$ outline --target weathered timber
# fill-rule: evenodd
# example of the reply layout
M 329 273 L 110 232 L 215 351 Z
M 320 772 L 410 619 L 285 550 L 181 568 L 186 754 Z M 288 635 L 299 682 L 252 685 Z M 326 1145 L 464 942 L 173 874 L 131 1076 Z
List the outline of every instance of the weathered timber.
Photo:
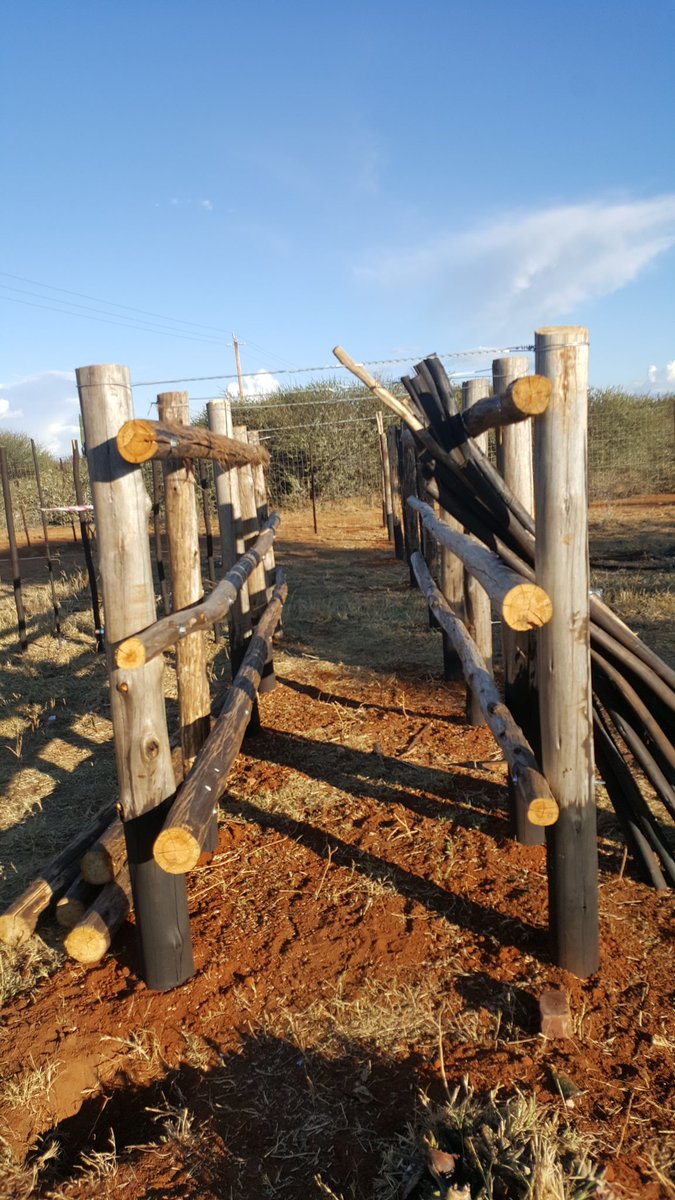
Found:
M 603 675 L 609 680 L 645 731 L 648 739 L 666 765 L 669 771 L 675 779 L 675 748 L 641 698 L 617 668 L 596 651 L 592 649 L 592 660 L 601 670 Z
M 166 527 L 171 573 L 172 608 L 182 610 L 202 600 L 203 594 L 198 518 L 195 491 L 195 478 L 191 465 L 170 459 L 164 465 Z M 208 734 L 210 726 L 210 692 L 207 674 L 207 657 L 204 631 L 196 627 L 191 636 L 179 641 L 176 648 L 176 670 L 183 769 L 184 776 L 188 773 L 197 754 Z M 160 421 L 172 425 L 187 426 L 189 419 L 189 402 L 187 392 L 161 393 L 157 398 Z
M 453 614 L 433 580 L 420 553 L 414 553 L 412 560 L 419 587 L 442 627 L 446 629 L 462 662 L 466 680 L 479 700 L 485 720 L 511 768 L 514 785 L 522 795 L 522 801 L 532 822 L 545 826 L 553 824 L 558 820 L 558 806 L 525 738 L 501 699 L 499 692 L 465 626 Z
M 96 886 L 86 881 L 79 873 L 66 891 L 56 900 L 55 913 L 57 922 L 61 927 L 70 929 L 80 921 L 87 910 L 95 900 L 98 890 Z
M 269 455 L 263 447 L 252 447 L 233 438 L 218 434 L 199 426 L 184 426 L 171 420 L 152 421 L 145 419 L 132 419 L 124 423 L 117 436 L 117 444 L 121 456 L 129 463 L 141 463 L 154 459 L 164 460 L 173 459 L 212 459 L 230 468 L 259 463 L 265 464 L 269 463 Z
M 466 625 L 477 646 L 488 670 L 492 675 L 493 661 L 492 615 L 490 600 L 484 589 L 473 575 L 467 571 L 464 575 L 464 608 Z M 484 378 L 476 378 L 462 382 L 462 409 L 465 414 L 485 399 L 489 390 L 489 381 Z M 484 724 L 484 718 L 478 702 L 471 689 L 467 689 L 466 717 L 470 725 L 477 726 Z M 477 436 L 477 443 L 483 452 L 487 452 L 488 446 L 487 432 Z M 437 363 L 434 378 L 438 375 L 437 367 L 442 364 Z M 439 377 L 441 382 L 445 371 Z M 429 367 L 431 372 L 433 366 L 430 362 Z
M 26 618 L 22 591 L 18 549 L 16 539 L 8 471 L 6 450 L 5 446 L 0 446 L 0 474 L 2 482 L 3 495 L 10 552 L 14 597 L 17 616 L 19 639 L 21 649 L 25 650 L 28 645 L 26 629 Z
M 396 558 L 403 561 L 405 557 L 402 523 L 401 496 L 397 434 L 397 429 L 395 425 L 390 425 L 386 432 L 391 488 L 393 519 L 394 545 Z
M 132 907 L 131 885 L 128 867 L 125 866 L 115 880 L 108 883 L 102 889 L 79 923 L 71 929 L 65 940 L 65 948 L 69 956 L 82 963 L 89 964 L 100 961 L 108 949 L 115 934 L 123 924 Z
M 264 470 L 261 464 L 252 468 L 254 491 L 260 536 L 268 524 L 270 515 Z M 262 555 L 264 571 L 265 589 L 265 605 L 272 599 L 276 575 L 276 565 L 273 541 Z M 272 654 L 265 666 L 259 689 L 259 694 L 268 694 L 277 687 Z M 248 430 L 248 439 L 250 444 L 260 444 L 260 435 L 258 430 Z M 316 499 L 314 493 L 314 476 L 312 475 L 314 526 L 316 533 Z M 258 544 L 258 539 L 252 549 Z
M 160 516 L 163 479 L 159 462 L 153 460 L 151 464 L 152 480 L 152 518 L 155 555 L 163 611 L 166 616 L 171 610 L 168 581 L 165 567 Z
M 596 972 L 599 965 L 599 937 L 596 812 L 595 806 L 590 653 L 587 463 L 588 330 L 582 327 L 546 327 L 535 332 L 536 372 L 550 377 L 553 387 L 551 403 L 535 424 L 536 576 L 544 590 L 556 599 L 552 619 L 541 630 L 537 661 L 543 770 L 560 807 L 560 818 L 548 841 L 549 919 L 558 964 L 583 979 Z
M 420 515 L 424 524 L 438 541 L 450 548 L 479 581 L 487 593 L 493 606 L 505 622 L 515 629 L 532 629 L 541 627 L 551 620 L 553 606 L 547 593 L 539 586 L 523 579 L 503 564 L 498 555 L 488 549 L 475 538 L 452 529 L 436 517 L 429 505 L 413 498 L 408 502 Z
M 508 426 L 544 412 L 550 401 L 552 388 L 550 380 L 538 375 L 525 375 L 509 384 L 504 392 L 485 398 L 462 413 L 462 421 L 468 435 L 473 438 L 492 429 Z
M 104 605 L 112 717 L 121 812 L 123 816 L 140 952 L 141 972 L 148 987 L 162 991 L 184 982 L 194 972 L 185 880 L 162 873 L 153 860 L 150 847 L 164 816 L 162 807 L 176 791 L 164 706 L 162 661 L 159 657 L 133 672 L 115 667 L 111 646 L 154 622 L 156 613 L 148 534 L 149 503 L 140 467 L 129 467 L 117 449 L 116 435 L 122 424 L 134 415 L 127 367 L 96 365 L 78 369 L 77 375 L 97 530 Z
M 392 491 L 390 461 L 388 447 L 387 436 L 385 432 L 382 414 L 379 411 L 376 415 L 377 428 L 379 438 L 381 461 L 385 515 L 389 541 L 394 541 L 394 513 Z
M 6 944 L 16 946 L 27 940 L 35 930 L 39 918 L 53 900 L 57 898 L 67 889 L 79 873 L 79 859 L 87 848 L 109 824 L 114 814 L 114 806 L 110 805 L 75 838 L 70 841 L 62 850 L 42 867 L 39 875 L 28 887 L 0 916 L 0 940 Z
M 420 549 L 421 543 L 419 521 L 417 514 L 408 506 L 407 501 L 410 496 L 415 497 L 417 493 L 417 478 L 414 441 L 411 432 L 404 427 L 401 437 L 401 489 L 406 557 L 409 564 L 413 553 Z M 410 582 L 412 588 L 417 585 L 411 565 L 410 565 Z
M 178 642 L 196 629 L 206 630 L 225 617 L 231 608 L 254 567 L 265 561 L 266 554 L 273 543 L 280 521 L 280 516 L 276 513 L 271 516 L 254 544 L 216 586 L 211 594 L 202 601 L 183 610 L 172 613 L 154 623 L 146 629 L 120 642 L 114 652 L 117 666 L 129 670 L 136 670 Z
M 248 551 L 255 543 L 260 531 L 253 470 L 251 465 L 247 464 L 239 468 L 238 472 L 244 552 Z M 260 563 L 254 567 L 247 584 L 251 610 L 251 620 L 254 625 L 266 601 L 266 580 L 264 564 Z M 248 429 L 244 426 L 234 426 L 234 433 L 244 444 L 248 444 Z
M 126 860 L 126 846 L 123 823 L 116 814 L 110 823 L 85 851 L 80 860 L 80 871 L 83 878 L 88 883 L 101 886 L 115 878 Z
M 40 466 L 35 441 L 31 438 L 31 445 L 42 528 L 43 532 L 46 565 L 49 579 L 54 617 L 55 634 L 60 637 L 60 608 L 56 592 L 53 560 L 51 554 L 49 534 L 46 513 L 45 499 L 42 487 Z
M 222 566 L 225 571 L 229 571 L 245 551 L 243 536 L 238 471 L 214 463 L 214 471 L 220 533 Z M 249 590 L 246 582 L 240 590 L 239 594 L 230 611 L 229 622 L 230 661 L 240 660 L 242 646 L 251 627 Z M 230 401 L 221 400 L 208 402 L 207 408 L 209 427 L 214 433 L 232 436 L 233 430 Z
M 90 591 L 97 651 L 101 652 L 105 649 L 100 611 L 97 580 L 89 536 L 89 529 L 86 512 L 84 510 L 84 493 L 82 488 L 80 470 L 80 455 L 77 439 L 71 441 L 73 480 L 77 505 L 80 509 L 79 515 L 81 539 Z
M 199 857 L 209 816 L 224 790 L 228 773 L 240 749 L 256 696 L 260 680 L 287 594 L 287 588 L 280 570 L 273 598 L 263 614 L 249 643 L 244 658 L 225 701 L 222 711 L 195 763 L 190 775 L 179 791 L 163 829 L 154 843 L 153 853 L 156 861 L 163 870 L 170 873 L 185 872 L 195 866 Z

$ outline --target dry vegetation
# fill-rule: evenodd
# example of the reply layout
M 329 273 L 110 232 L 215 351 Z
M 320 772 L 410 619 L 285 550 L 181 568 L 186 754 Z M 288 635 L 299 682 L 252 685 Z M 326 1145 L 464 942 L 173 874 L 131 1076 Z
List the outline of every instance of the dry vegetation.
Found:
M 291 590 L 276 670 L 283 684 L 264 702 L 265 735 L 245 748 L 223 808 L 220 852 L 190 880 L 198 976 L 178 993 L 155 997 L 135 981 L 128 934 L 102 966 L 89 971 L 62 959 L 59 930 L 47 918 L 26 948 L 0 951 L 0 998 L 14 1024 L 0 1046 L 11 1067 L 0 1085 L 0 1196 L 78 1200 L 88 1197 L 331 1197 L 335 1200 L 538 1197 L 553 1200 L 674 1196 L 671 1108 L 663 1072 L 675 1049 L 672 996 L 664 939 L 672 924 L 672 902 L 619 875 L 623 853 L 609 812 L 600 828 L 606 977 L 582 986 L 551 967 L 545 952 L 545 883 L 542 853 L 510 845 L 504 819 L 504 766 L 488 734 L 463 726 L 461 692 L 439 681 L 439 645 L 404 569 L 392 561 L 372 512 L 342 510 L 321 514 L 326 536 L 315 538 L 305 517 L 284 521 L 284 554 Z M 60 581 L 63 637 L 53 638 L 47 586 L 28 586 L 30 650 L 18 654 L 10 586 L 1 584 L 0 835 L 3 851 L 0 905 L 14 898 L 34 872 L 115 790 L 103 656 L 96 655 L 84 578 L 78 575 Z M 592 510 L 595 583 L 624 618 L 673 662 L 672 508 Z M 571 1046 L 550 1047 L 537 1033 L 533 1009 L 539 989 L 557 981 L 571 989 L 576 1032 Z M 31 1024 L 31 1056 L 18 1061 L 13 1045 L 26 1021 Z M 223 655 L 213 653 L 214 683 L 228 674 Z M 623 948 L 633 959 L 614 970 Z

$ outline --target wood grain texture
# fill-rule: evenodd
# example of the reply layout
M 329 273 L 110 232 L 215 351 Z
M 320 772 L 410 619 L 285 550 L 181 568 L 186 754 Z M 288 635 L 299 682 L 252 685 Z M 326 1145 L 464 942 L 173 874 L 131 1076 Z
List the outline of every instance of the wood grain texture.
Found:
M 217 461 L 230 468 L 256 463 L 266 464 L 270 461 L 267 451 L 261 447 L 253 448 L 225 435 L 217 435 L 203 427 L 184 424 L 160 413 L 160 420 L 130 419 L 123 424 L 117 436 L 118 450 L 126 462 L 141 463 L 154 459 L 163 460 L 175 459 L 180 460 L 209 459 Z M 166 393 L 166 395 L 178 395 L 181 393 Z

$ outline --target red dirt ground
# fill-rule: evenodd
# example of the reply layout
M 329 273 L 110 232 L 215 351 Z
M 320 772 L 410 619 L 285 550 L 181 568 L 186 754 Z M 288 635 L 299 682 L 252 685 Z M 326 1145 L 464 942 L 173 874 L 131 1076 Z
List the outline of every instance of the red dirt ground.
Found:
M 365 1126 L 392 1144 L 417 1111 L 420 1089 L 437 1103 L 466 1076 L 474 1089 L 520 1088 L 557 1107 L 563 1120 L 590 1135 L 618 1196 L 665 1197 L 675 1191 L 650 1168 L 651 1147 L 673 1138 L 672 1106 L 675 978 L 672 965 L 673 903 L 621 872 L 622 846 L 610 837 L 600 839 L 602 964 L 599 975 L 583 983 L 552 965 L 548 939 L 545 849 L 518 847 L 508 836 L 505 770 L 489 732 L 465 726 L 463 688 L 405 670 L 381 674 L 307 656 L 306 647 L 288 640 L 282 646 L 277 690 L 261 699 L 263 733 L 247 742 L 232 777 L 217 853 L 189 879 L 196 975 L 175 992 L 153 995 L 137 977 L 130 926 L 101 964 L 89 969 L 68 961 L 56 976 L 6 1011 L 0 1044 L 7 1078 L 52 1065 L 51 1084 L 22 1108 L 3 1112 L 1 1132 L 18 1156 L 41 1153 L 56 1139 L 62 1154 L 33 1194 L 85 1200 L 93 1186 L 75 1171 L 81 1151 L 108 1150 L 112 1129 L 118 1157 L 116 1172 L 98 1180 L 96 1195 L 149 1198 L 282 1196 L 294 1199 L 327 1194 L 312 1181 L 317 1173 L 344 1197 L 373 1197 L 380 1165 L 357 1131 Z M 552 1043 L 538 1035 L 537 998 L 544 987 L 568 988 L 575 1030 L 572 1039 Z M 353 1020 L 361 996 L 376 1004 L 388 993 L 401 1021 L 401 1037 L 360 1031 Z M 407 582 L 379 532 L 367 535 L 371 581 L 405 589 Z M 326 1032 L 336 1012 L 351 1012 L 354 1031 L 336 1046 L 307 1034 L 306 1012 L 323 1003 Z M 200 1136 L 155 1143 L 168 1111 L 189 1111 Z M 412 1044 L 406 1023 L 428 994 L 443 1037 L 426 1025 Z M 317 1118 L 310 1134 L 297 1129 L 297 1091 Z M 292 590 L 295 532 L 286 523 L 285 550 Z M 309 1138 L 315 1149 L 314 1166 L 297 1172 Z M 303 548 L 331 543 L 302 529 Z M 566 1105 L 559 1090 L 567 1079 L 575 1084 L 574 1100 Z

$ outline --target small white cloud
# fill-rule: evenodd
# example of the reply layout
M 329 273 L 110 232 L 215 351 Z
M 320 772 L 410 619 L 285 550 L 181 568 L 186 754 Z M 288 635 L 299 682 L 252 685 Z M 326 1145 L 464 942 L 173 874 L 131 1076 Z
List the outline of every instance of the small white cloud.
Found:
M 278 392 L 281 386 L 280 382 L 265 370 L 261 370 L 253 375 L 245 375 L 242 380 L 242 388 L 245 399 L 259 399 L 264 396 Z M 239 386 L 238 381 L 233 381 L 227 386 L 226 393 L 229 399 L 239 400 Z
M 5 398 L 0 398 L 0 420 L 6 419 L 7 420 L 22 417 L 22 409 L 11 409 L 10 401 Z
M 647 382 L 650 390 L 659 393 L 668 390 L 672 390 L 675 379 L 675 360 L 665 363 L 665 366 L 659 366 L 655 364 L 650 365 L 647 371 Z
M 658 378 L 658 367 L 654 364 L 648 368 L 647 376 L 650 383 L 656 383 Z
M 667 363 L 666 366 L 666 379 L 668 383 L 675 383 L 675 360 Z
M 200 207 L 208 211 L 213 211 L 213 202 L 209 199 L 205 199 L 200 202 Z

